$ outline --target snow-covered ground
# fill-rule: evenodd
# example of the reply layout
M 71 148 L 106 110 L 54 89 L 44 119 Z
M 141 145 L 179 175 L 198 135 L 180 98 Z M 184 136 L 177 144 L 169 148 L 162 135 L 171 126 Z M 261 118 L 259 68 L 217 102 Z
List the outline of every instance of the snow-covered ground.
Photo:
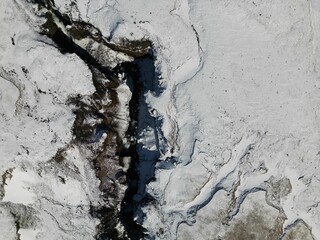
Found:
M 74 54 L 62 54 L 54 47 L 44 43 L 43 37 L 36 33 L 33 25 L 15 1 L 5 0 L 0 3 L 1 32 L 0 37 L 0 129 L 0 172 L 2 179 L 0 186 L 0 233 L 0 240 L 19 239 L 23 240 L 44 239 L 85 239 L 93 239 L 96 231 L 97 219 L 93 219 L 89 214 L 90 204 L 94 205 L 98 203 L 100 194 L 98 189 L 99 183 L 92 168 L 86 159 L 82 149 L 75 147 L 70 147 L 66 154 L 66 162 L 59 164 L 53 160 L 58 149 L 66 146 L 72 139 L 71 130 L 75 117 L 70 107 L 66 106 L 66 101 L 70 94 L 91 95 L 95 90 L 91 80 L 91 74 L 87 66 Z
M 156 172 L 156 181 L 149 184 L 148 190 L 158 201 L 158 205 L 145 207 L 145 226 L 157 237 L 167 239 L 262 239 L 269 237 L 259 235 L 262 229 L 269 228 L 272 233 L 271 239 L 288 236 L 282 231 L 289 231 L 297 222 L 305 224 L 305 235 L 310 230 L 315 240 L 320 237 L 318 199 L 320 189 L 318 168 L 319 164 L 319 76 L 317 68 L 319 27 L 317 23 L 319 18 L 319 4 L 315 1 L 296 1 L 200 1 L 171 1 L 158 3 L 141 1 L 118 2 L 121 15 L 127 22 L 134 21 L 154 43 L 157 56 L 157 63 L 167 88 L 160 97 L 148 96 L 147 100 L 163 117 L 163 130 L 174 151 L 172 155 L 176 157 L 177 164 L 169 169 L 162 169 L 162 162 Z M 252 228 L 247 216 L 254 214 L 258 225 Z M 211 216 L 205 221 L 197 216 L 198 211 Z M 256 201 L 262 206 L 259 211 L 255 210 Z M 225 190 L 229 194 L 219 194 Z M 274 221 L 274 226 L 267 225 Z M 265 221 L 266 216 L 272 220 Z M 240 221 L 243 226 L 239 228 Z
M 69 15 L 72 19 L 88 22 L 100 30 L 104 37 L 116 43 L 123 38 L 134 40 L 143 38 L 152 40 L 156 67 L 162 92 L 157 94 L 149 89 L 144 89 L 145 99 L 151 116 L 139 119 L 148 123 L 139 125 L 140 156 L 146 156 L 139 165 L 141 182 L 147 182 L 151 172 L 143 169 L 151 167 L 155 151 L 160 155 L 155 171 L 155 179 L 147 185 L 146 191 L 156 200 L 142 207 L 142 225 L 146 228 L 151 239 L 300 239 L 320 239 L 320 172 L 320 129 L 318 117 L 320 113 L 320 86 L 318 68 L 320 34 L 319 30 L 320 4 L 315 0 L 252 1 L 246 0 L 180 0 L 170 1 L 122 0 L 72 1 L 58 0 L 54 2 L 58 10 Z M 24 12 L 22 1 L 2 0 L 0 4 L 1 29 L 0 42 L 0 114 L 0 174 L 4 174 L 1 186 L 0 225 L 3 239 L 15 239 L 18 233 L 21 239 L 93 239 L 98 221 L 89 215 L 89 205 L 99 203 L 99 182 L 86 159 L 86 150 L 73 145 L 67 152 L 67 163 L 62 166 L 52 160 L 59 148 L 65 147 L 72 139 L 72 127 L 75 117 L 66 101 L 70 94 L 91 95 L 94 91 L 89 68 L 74 54 L 62 54 L 44 37 L 35 33 L 41 23 Z M 128 92 L 118 99 L 124 107 L 128 102 Z M 140 187 L 136 200 L 143 198 L 143 191 Z M 154 118 L 162 122 L 160 126 L 150 123 Z

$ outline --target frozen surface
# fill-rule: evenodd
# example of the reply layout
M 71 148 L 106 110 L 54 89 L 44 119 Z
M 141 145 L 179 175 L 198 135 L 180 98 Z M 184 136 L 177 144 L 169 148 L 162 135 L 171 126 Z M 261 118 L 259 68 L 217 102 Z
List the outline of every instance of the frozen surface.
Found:
M 149 114 L 139 127 L 138 150 L 142 157 L 138 172 L 142 182 L 148 182 L 146 191 L 156 200 L 143 206 L 140 222 L 147 230 L 150 238 L 161 239 L 300 239 L 302 235 L 309 239 L 320 239 L 320 214 L 319 210 L 320 182 L 319 164 L 320 158 L 319 93 L 319 25 L 320 3 L 315 0 L 252 1 L 204 0 L 148 1 L 144 0 L 72 1 L 54 1 L 58 10 L 69 15 L 72 19 L 86 21 L 100 29 L 103 36 L 116 43 L 123 38 L 134 40 L 144 38 L 152 40 L 158 79 L 163 90 L 160 95 L 145 87 L 143 92 L 146 104 L 139 110 Z M 90 95 L 94 91 L 88 67 L 74 54 L 62 54 L 36 33 L 37 21 L 33 20 L 12 1 L 3 0 L 0 4 L 1 29 L 0 42 L 0 171 L 5 176 L 1 192 L 0 219 L 6 239 L 14 239 L 16 234 L 13 206 L 28 206 L 18 211 L 28 211 L 31 224 L 20 229 L 21 239 L 74 239 L 73 235 L 93 239 L 97 222 L 89 216 L 88 203 L 99 200 L 98 183 L 91 168 L 84 160 L 82 150 L 75 147 L 68 152 L 70 165 L 57 169 L 50 162 L 57 150 L 72 141 L 71 129 L 75 117 L 65 102 L 70 94 Z M 126 107 L 131 96 L 127 87 L 119 90 L 120 105 Z M 128 111 L 119 112 L 124 132 L 127 126 Z M 146 192 L 140 188 L 135 198 L 140 201 Z M 159 159 L 155 167 L 148 159 Z M 154 118 L 161 122 L 161 127 L 153 122 Z M 64 174 L 62 183 L 57 174 Z

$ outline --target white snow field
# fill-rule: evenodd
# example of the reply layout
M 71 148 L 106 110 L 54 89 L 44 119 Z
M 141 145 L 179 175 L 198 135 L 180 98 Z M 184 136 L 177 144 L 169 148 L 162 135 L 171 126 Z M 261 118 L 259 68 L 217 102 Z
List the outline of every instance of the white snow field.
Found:
M 156 94 L 150 90 L 144 93 L 149 112 L 163 123 L 158 130 L 150 128 L 151 124 L 140 130 L 138 139 L 141 157 L 146 151 L 159 151 L 153 181 L 149 181 L 152 162 L 144 161 L 137 165 L 141 185 L 135 197 L 137 202 L 144 197 L 144 184 L 148 183 L 145 191 L 155 199 L 150 203 L 142 204 L 134 217 L 146 230 L 146 239 L 257 240 L 269 239 L 294 240 L 309 239 L 320 240 L 320 76 L 319 72 L 320 42 L 320 2 L 316 0 L 165 0 L 161 1 L 149 0 L 55 0 L 55 8 L 73 20 L 87 22 L 99 29 L 104 37 L 117 44 L 123 38 L 131 40 L 149 39 L 152 43 L 156 69 L 164 92 Z M 69 96 L 78 94 L 84 97 L 94 92 L 91 73 L 87 65 L 75 54 L 63 54 L 56 49 L 52 41 L 37 33 L 42 21 L 23 8 L 34 6 L 23 0 L 1 0 L 0 5 L 0 170 L 3 180 L 0 184 L 0 240 L 20 239 L 25 240 L 94 239 L 99 220 L 90 216 L 90 205 L 100 205 L 99 182 L 91 165 L 86 161 L 87 149 L 72 145 L 67 152 L 67 163 L 59 167 L 51 161 L 57 151 L 72 141 L 72 128 L 75 116 L 66 102 Z M 119 96 L 120 105 L 126 106 L 131 95 L 126 87 Z M 127 123 L 122 123 L 122 133 L 128 128 Z M 132 59 L 116 55 L 115 59 Z M 121 114 L 127 118 L 126 111 Z

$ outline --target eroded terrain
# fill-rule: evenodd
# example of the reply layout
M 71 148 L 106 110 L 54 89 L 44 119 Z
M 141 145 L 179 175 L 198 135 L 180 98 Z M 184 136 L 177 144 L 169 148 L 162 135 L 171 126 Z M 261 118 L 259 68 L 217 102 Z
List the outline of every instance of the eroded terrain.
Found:
M 159 2 L 140 0 L 109 0 L 47 1 L 3 0 L 0 4 L 1 29 L 0 46 L 2 53 L 0 57 L 0 173 L 2 177 L 0 184 L 0 224 L 4 239 L 224 239 L 228 240 L 239 239 L 319 239 L 319 147 L 319 76 L 318 71 L 319 43 L 319 4 L 313 0 L 258 1 L 190 0 L 163 1 Z

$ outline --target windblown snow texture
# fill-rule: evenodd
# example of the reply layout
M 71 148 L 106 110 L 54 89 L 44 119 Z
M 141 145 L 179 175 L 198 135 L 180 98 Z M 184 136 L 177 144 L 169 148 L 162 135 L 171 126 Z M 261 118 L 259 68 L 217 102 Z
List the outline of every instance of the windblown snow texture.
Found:
M 281 1 L 177 0 L 152 1 L 140 0 L 54 0 L 1 0 L 0 5 L 0 175 L 0 240 L 121 239 L 219 239 L 227 240 L 270 239 L 320 239 L 320 214 L 319 210 L 320 174 L 318 170 L 320 159 L 319 106 L 320 86 L 318 68 L 320 3 L 315 0 L 285 0 Z

